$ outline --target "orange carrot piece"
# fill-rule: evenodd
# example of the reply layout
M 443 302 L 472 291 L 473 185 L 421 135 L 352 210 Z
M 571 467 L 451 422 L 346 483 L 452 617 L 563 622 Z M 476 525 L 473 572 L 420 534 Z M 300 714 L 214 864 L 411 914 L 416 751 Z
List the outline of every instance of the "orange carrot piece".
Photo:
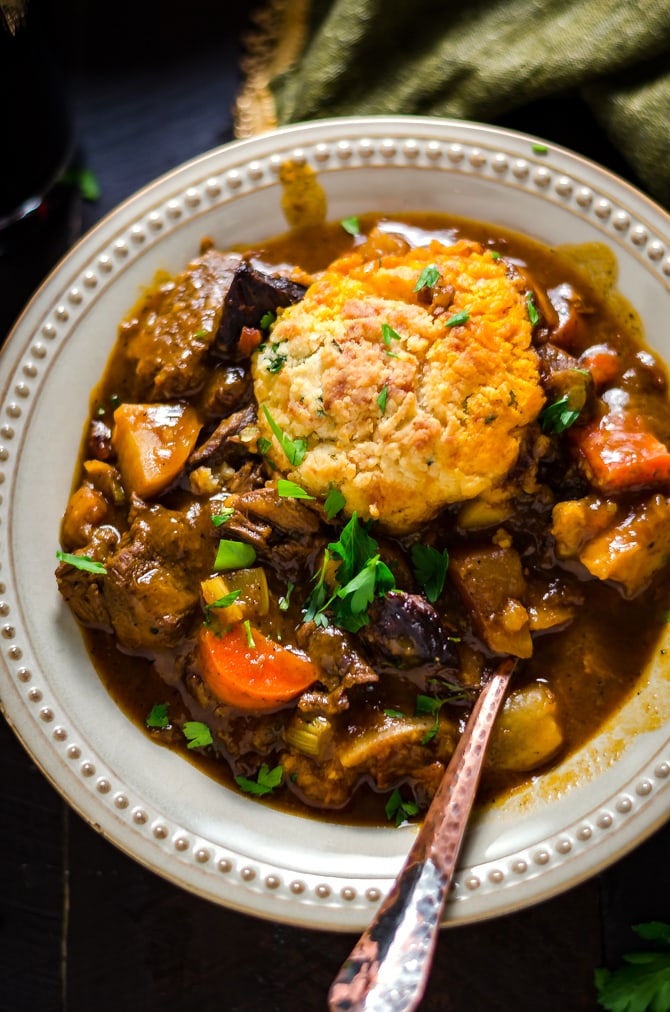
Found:
M 599 422 L 572 431 L 571 439 L 581 455 L 595 487 L 601 491 L 607 493 L 656 487 L 670 482 L 670 453 L 664 444 L 651 433 L 641 430 L 638 419 L 608 415 Z
M 262 339 L 261 329 L 244 326 L 241 330 L 237 348 L 238 354 L 243 357 L 249 357 L 252 353 L 260 344 Z
M 220 637 L 204 626 L 199 639 L 199 649 L 202 678 L 212 693 L 223 702 L 244 710 L 267 710 L 274 709 L 293 699 L 318 678 L 318 668 L 309 658 L 268 639 L 256 629 L 246 630 L 242 624 L 238 624 Z
M 621 365 L 619 356 L 614 349 L 605 344 L 599 344 L 587 349 L 580 357 L 580 365 L 587 369 L 591 372 L 596 389 L 599 390 L 616 379 L 620 373 Z

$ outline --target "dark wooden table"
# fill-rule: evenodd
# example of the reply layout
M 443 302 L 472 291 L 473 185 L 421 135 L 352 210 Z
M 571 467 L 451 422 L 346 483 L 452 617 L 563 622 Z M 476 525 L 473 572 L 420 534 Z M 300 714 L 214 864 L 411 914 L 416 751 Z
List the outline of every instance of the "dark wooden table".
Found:
M 324 1009 L 329 982 L 352 946 L 353 936 L 295 929 L 230 912 L 180 890 L 125 857 L 74 814 L 31 762 L 7 725 L 0 720 L 0 1012 L 151 1012 L 169 1007 L 177 1012 L 288 1012 Z M 113 15 L 82 0 L 71 0 L 62 46 L 68 66 L 82 162 L 94 171 L 103 190 L 98 201 L 89 204 L 70 191 L 59 194 L 49 217 L 32 232 L 29 242 L 0 257 L 0 335 L 5 334 L 31 292 L 70 244 L 117 203 L 158 174 L 232 137 L 231 104 L 238 85 L 239 40 L 246 12 L 203 0 L 192 0 L 187 8 L 155 3 L 115 5 Z M 423 1009 L 432 1012 L 592 1012 L 597 1009 L 592 970 L 615 963 L 635 942 L 630 926 L 648 919 L 670 919 L 670 824 L 664 827 L 610 869 L 558 897 L 500 919 L 443 931 Z M 631 178 L 625 162 L 613 151 L 577 99 L 567 96 L 508 117 L 504 122 L 574 148 Z

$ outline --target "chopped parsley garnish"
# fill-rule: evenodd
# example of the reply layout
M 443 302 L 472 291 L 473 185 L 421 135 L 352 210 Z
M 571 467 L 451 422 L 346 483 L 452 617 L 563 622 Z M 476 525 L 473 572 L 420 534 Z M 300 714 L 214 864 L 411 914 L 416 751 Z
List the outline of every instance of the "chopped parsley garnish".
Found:
M 213 742 L 211 731 L 207 725 L 198 721 L 189 721 L 184 723 L 182 730 L 184 735 L 188 741 L 187 747 L 190 749 L 204 747 Z
M 569 407 L 569 395 L 565 394 L 561 398 L 544 408 L 540 415 L 540 421 L 542 429 L 545 433 L 549 433 L 560 434 L 575 423 L 580 414 L 580 411 Z
M 339 489 L 331 487 L 324 503 L 324 508 L 328 520 L 332 520 L 344 507 L 346 503 L 345 497 Z
M 281 611 L 287 611 L 290 605 L 290 600 L 292 592 L 296 586 L 291 581 L 287 581 L 286 593 L 278 599 L 278 606 Z
M 419 808 L 415 802 L 403 800 L 402 795 L 397 787 L 390 796 L 385 806 L 385 813 L 388 820 L 399 826 L 408 821 L 408 819 L 418 814 Z
M 502 258 L 502 255 L 498 252 L 494 250 L 491 251 L 491 256 L 493 260 L 498 260 Z
M 170 726 L 170 722 L 168 714 L 168 703 L 159 703 L 153 705 L 151 710 L 144 721 L 147 728 L 156 729 L 163 729 Z
M 549 149 L 548 149 L 547 145 L 540 143 L 533 143 L 532 148 L 533 152 L 537 154 L 547 154 Z
M 268 311 L 263 314 L 260 320 L 260 330 L 267 331 L 277 319 L 276 314 L 272 311 Z
M 401 336 L 389 324 L 383 323 L 381 326 L 382 338 L 387 350 L 387 354 L 392 355 L 392 357 L 398 357 L 388 350 L 391 346 L 391 342 L 394 340 L 401 341 Z
M 204 329 L 202 329 L 195 332 L 194 337 L 199 339 L 203 339 L 208 336 L 210 332 Z
M 272 444 L 270 440 L 265 437 L 258 437 L 257 443 L 258 451 L 264 456 L 268 453 L 271 448 Z
M 57 550 L 56 555 L 61 562 L 71 565 L 80 570 L 100 575 L 106 574 L 106 569 L 103 564 L 94 560 L 87 556 L 68 553 Z
M 594 975 L 598 1003 L 609 1012 L 666 1012 L 670 1007 L 670 924 L 659 922 L 649 922 L 634 926 L 632 931 L 652 945 L 647 950 L 628 953 L 623 958 L 624 964 L 612 971 L 607 968 L 597 968 Z
M 280 497 L 289 498 L 311 500 L 316 499 L 295 482 L 285 479 L 278 479 L 277 484 L 277 491 Z
M 234 514 L 235 510 L 231 508 L 222 508 L 220 512 L 211 516 L 211 521 L 215 527 L 222 526 L 230 520 Z
M 268 348 L 265 360 L 265 366 L 267 371 L 272 374 L 276 374 L 280 372 L 287 360 L 287 355 L 280 353 L 279 348 L 285 342 L 280 342 L 275 344 L 271 344 Z
M 293 440 L 286 434 L 282 431 L 280 427 L 272 417 L 266 405 L 262 406 L 269 425 L 272 431 L 283 450 L 290 463 L 294 466 L 299 466 L 305 456 L 307 449 L 307 441 L 301 438 Z
M 322 625 L 329 624 L 325 612 L 328 608 L 332 613 L 334 624 L 355 633 L 368 622 L 367 608 L 377 594 L 383 596 L 395 587 L 395 579 L 390 569 L 380 558 L 377 543 L 369 534 L 355 512 L 342 531 L 339 540 L 328 545 L 321 568 L 315 579 L 317 583 L 306 604 L 305 621 L 314 621 Z M 335 584 L 329 598 L 325 581 L 328 565 L 334 556 L 341 560 L 335 576 Z
M 402 711 L 390 708 L 388 708 L 383 711 L 386 716 L 393 718 L 403 718 L 407 715 Z
M 280 786 L 283 778 L 283 766 L 279 765 L 271 769 L 264 762 L 259 769 L 255 780 L 250 779 L 242 776 L 236 776 L 235 780 L 238 786 L 245 792 L 259 796 L 270 794 L 274 791 L 274 789 Z
M 349 235 L 356 236 L 360 234 L 360 224 L 358 216 L 352 216 L 341 220 L 340 225 Z
M 434 717 L 434 721 L 433 725 L 423 736 L 421 740 L 421 744 L 427 744 L 434 739 L 439 728 L 439 713 L 446 700 L 420 694 L 417 697 L 415 707 L 415 716 L 421 716 L 430 715 Z
M 327 567 L 331 560 L 330 550 L 325 549 L 321 566 L 313 578 L 315 585 L 307 600 L 304 616 L 304 622 L 312 621 L 321 626 L 328 626 L 328 621 L 323 611 L 328 603 L 328 591 L 325 581 Z
M 385 412 L 387 403 L 388 393 L 388 389 L 385 384 L 377 398 L 377 403 L 383 416 Z
M 526 298 L 528 316 L 532 326 L 535 326 L 539 321 L 539 316 L 534 300 L 533 292 L 528 292 Z
M 423 590 L 428 600 L 433 603 L 437 600 L 442 592 L 449 561 L 447 550 L 440 552 L 433 547 L 417 543 L 412 546 L 410 554 L 415 578 Z
M 440 277 L 440 272 L 434 264 L 425 266 L 420 274 L 413 291 L 417 292 L 427 287 L 431 288 L 436 284 Z
M 220 539 L 214 566 L 215 571 L 220 571 L 247 568 L 256 561 L 256 552 L 252 546 L 244 542 L 225 539 Z
M 57 181 L 63 185 L 76 187 L 79 193 L 84 200 L 91 202 L 95 202 L 100 199 L 101 193 L 101 189 L 100 184 L 94 172 L 89 168 L 85 167 L 68 169 Z
M 243 627 L 245 631 L 247 642 L 248 647 L 253 649 L 257 646 L 253 637 L 253 633 L 250 620 L 246 619 L 243 623 Z
M 212 609 L 220 609 L 227 608 L 237 600 L 241 593 L 241 589 L 236 589 L 226 594 L 209 604 L 205 604 L 205 609 L 206 621 L 208 622 L 210 618 L 210 613 Z
M 453 315 L 446 320 L 446 326 L 451 327 L 464 324 L 469 320 L 470 316 L 468 311 L 463 310 Z

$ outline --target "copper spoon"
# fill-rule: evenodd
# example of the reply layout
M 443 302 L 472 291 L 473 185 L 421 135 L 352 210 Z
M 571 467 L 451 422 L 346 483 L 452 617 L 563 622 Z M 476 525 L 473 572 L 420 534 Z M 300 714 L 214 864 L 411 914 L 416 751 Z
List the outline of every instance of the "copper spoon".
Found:
M 498 667 L 481 692 L 407 859 L 392 888 L 370 925 L 363 933 L 331 985 L 328 1005 L 330 1012 L 410 1012 L 416 1008 L 425 990 L 445 904 L 479 781 L 490 733 L 506 692 L 516 661 L 507 658 Z

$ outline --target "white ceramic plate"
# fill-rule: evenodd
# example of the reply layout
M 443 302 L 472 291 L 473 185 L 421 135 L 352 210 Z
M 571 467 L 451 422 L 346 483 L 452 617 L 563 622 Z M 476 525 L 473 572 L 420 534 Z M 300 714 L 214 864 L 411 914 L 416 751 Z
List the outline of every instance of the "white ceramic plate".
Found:
M 649 343 L 670 360 L 670 219 L 660 208 L 618 178 L 564 149 L 536 150 L 533 137 L 462 122 L 420 118 L 386 117 L 331 120 L 292 127 L 214 150 L 159 179 L 114 211 L 76 246 L 38 292 L 19 321 L 0 357 L 0 564 L 0 697 L 5 715 L 43 772 L 77 811 L 125 852 L 177 884 L 227 906 L 276 920 L 329 929 L 358 930 L 365 926 L 402 864 L 415 830 L 351 828 L 282 814 L 221 787 L 179 757 L 151 743 L 110 700 L 91 665 L 78 630 L 57 591 L 53 575 L 61 514 L 67 498 L 91 389 L 102 372 L 120 320 L 159 267 L 178 272 L 197 251 L 201 237 L 211 235 L 217 244 L 250 243 L 284 230 L 277 169 L 285 158 L 303 159 L 318 171 L 333 220 L 370 210 L 441 210 L 513 227 L 549 243 L 604 241 L 616 252 L 621 290 L 642 314 Z M 462 923 L 510 911 L 563 890 L 615 860 L 665 821 L 670 805 L 670 685 L 660 652 L 638 693 L 599 737 L 566 765 L 471 827 L 447 913 L 449 923 Z

